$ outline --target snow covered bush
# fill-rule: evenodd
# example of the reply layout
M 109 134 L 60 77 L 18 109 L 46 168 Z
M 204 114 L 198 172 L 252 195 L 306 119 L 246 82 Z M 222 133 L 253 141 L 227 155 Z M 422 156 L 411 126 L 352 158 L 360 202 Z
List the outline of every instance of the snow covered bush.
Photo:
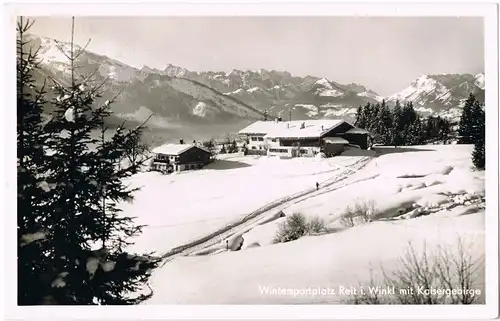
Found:
M 347 206 L 344 213 L 341 218 L 341 224 L 348 227 L 352 227 L 359 224 L 363 224 L 371 221 L 377 213 L 377 211 L 374 200 L 369 200 L 367 201 L 360 201 L 353 206 Z
M 307 220 L 303 214 L 299 213 L 295 213 L 285 218 L 285 221 L 280 224 L 277 232 L 274 239 L 274 243 L 282 243 L 291 241 L 296 240 L 303 236 L 308 235 L 312 235 L 319 234 L 326 231 L 325 223 L 321 219 L 317 217 Z
M 307 228 L 307 222 L 303 214 L 298 213 L 294 213 L 286 218 L 285 220 L 279 227 L 275 237 L 275 243 L 279 243 L 291 241 L 295 240 L 301 237 L 306 234 Z
M 316 216 L 312 218 L 307 222 L 307 228 L 308 234 L 316 235 L 319 234 L 326 232 L 327 228 L 325 222 L 321 219 Z
M 403 257 L 399 258 L 399 266 L 390 272 L 386 272 L 382 267 L 383 277 L 382 285 L 377 286 L 372 273 L 370 282 L 363 293 L 359 293 L 351 298 L 350 303 L 358 304 L 472 304 L 485 299 L 480 299 L 481 293 L 476 282 L 481 273 L 484 273 L 484 255 L 474 259 L 470 244 L 467 250 L 464 240 L 457 238 L 456 248 L 448 246 L 439 245 L 434 251 L 429 251 L 424 244 L 423 250 L 419 251 L 410 243 Z M 376 289 L 394 289 L 391 295 L 382 294 Z

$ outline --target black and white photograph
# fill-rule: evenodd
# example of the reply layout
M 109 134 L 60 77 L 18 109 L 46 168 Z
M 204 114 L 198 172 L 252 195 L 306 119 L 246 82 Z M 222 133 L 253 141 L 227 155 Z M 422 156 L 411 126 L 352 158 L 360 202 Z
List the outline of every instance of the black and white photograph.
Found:
M 374 5 L 365 6 L 319 9 L 303 4 L 305 12 L 288 11 L 286 3 L 269 10 L 251 5 L 249 10 L 202 11 L 210 5 L 193 10 L 123 11 L 118 4 L 91 11 L 91 4 L 75 8 L 48 4 L 10 11 L 8 37 L 16 42 L 3 50 L 12 71 L 15 51 L 16 102 L 12 74 L 4 78 L 11 98 L 4 106 L 6 129 L 6 198 L 11 199 L 5 208 L 6 252 L 11 252 L 9 283 L 15 287 L 6 294 L 16 307 L 135 305 L 145 310 L 182 306 L 244 306 L 238 315 L 251 317 L 252 306 L 323 306 L 367 308 L 373 305 L 402 306 L 464 306 L 498 312 L 498 94 L 497 9 L 495 4 L 423 6 L 422 13 L 398 3 Z M 404 312 L 399 317 L 418 317 Z

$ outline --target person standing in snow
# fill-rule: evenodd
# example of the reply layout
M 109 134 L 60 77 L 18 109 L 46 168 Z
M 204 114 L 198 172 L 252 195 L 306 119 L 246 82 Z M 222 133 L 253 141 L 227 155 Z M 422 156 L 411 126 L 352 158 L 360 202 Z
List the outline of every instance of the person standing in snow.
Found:
M 319 190 L 319 184 L 320 183 L 316 182 L 316 189 Z

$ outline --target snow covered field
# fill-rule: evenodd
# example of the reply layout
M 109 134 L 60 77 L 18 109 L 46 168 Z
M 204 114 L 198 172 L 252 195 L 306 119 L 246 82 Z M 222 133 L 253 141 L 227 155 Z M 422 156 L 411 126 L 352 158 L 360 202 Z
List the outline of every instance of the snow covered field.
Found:
M 343 156 L 333 159 L 325 159 L 307 158 L 283 160 L 272 157 L 248 156 L 230 154 L 222 155 L 221 159 L 201 170 L 168 175 L 152 172 L 141 173 L 131 178 L 128 183 L 134 186 L 142 186 L 133 203 L 121 205 L 125 215 L 138 217 L 137 223 L 147 225 L 141 237 L 137 239 L 133 250 L 141 251 L 153 251 L 162 254 L 173 248 L 203 236 L 229 223 L 239 219 L 260 207 L 279 198 L 315 187 L 316 182 L 320 183 L 342 172 L 343 168 L 359 160 L 360 156 Z
M 465 242 L 476 258 L 484 255 L 484 172 L 472 170 L 470 155 L 473 146 L 457 145 L 430 145 L 426 146 L 396 148 L 376 147 L 377 156 L 363 168 L 348 177 L 341 186 L 325 187 L 302 198 L 285 203 L 281 208 L 285 214 L 300 213 L 307 217 L 318 217 L 325 222 L 330 232 L 320 236 L 306 236 L 288 243 L 272 244 L 279 225 L 286 217 L 255 226 L 243 233 L 244 244 L 241 251 L 223 251 L 216 254 L 177 257 L 155 271 L 150 283 L 156 294 L 145 304 L 278 304 L 301 303 L 337 303 L 349 297 L 344 293 L 339 293 L 340 287 L 356 287 L 369 281 L 371 268 L 376 273 L 381 264 L 390 271 L 404 253 L 410 241 L 419 252 L 425 243 L 428 250 L 440 245 L 456 246 L 458 235 Z M 134 185 L 144 185 L 135 202 L 124 206 L 125 214 L 139 216 L 139 222 L 150 225 L 138 240 L 135 250 L 164 253 L 174 247 L 204 236 L 225 225 L 239 219 L 261 206 L 278 198 L 312 188 L 316 182 L 323 182 L 345 173 L 345 169 L 367 154 L 352 151 L 346 155 L 328 159 L 300 159 L 282 160 L 264 157 L 227 155 L 222 159 L 203 170 L 165 176 L 155 173 L 144 173 L 130 179 Z M 350 227 L 343 226 L 340 219 L 348 206 L 372 200 L 378 212 L 372 222 Z M 298 291 L 317 287 L 337 290 L 336 295 L 278 295 L 271 292 L 279 290 Z M 480 273 L 477 287 L 484 291 L 484 275 Z

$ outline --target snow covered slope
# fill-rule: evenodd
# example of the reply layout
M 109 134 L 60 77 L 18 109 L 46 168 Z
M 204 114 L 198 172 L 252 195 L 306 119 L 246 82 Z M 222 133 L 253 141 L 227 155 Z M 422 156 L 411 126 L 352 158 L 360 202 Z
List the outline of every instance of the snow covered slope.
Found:
M 334 288 L 356 286 L 370 278 L 370 267 L 384 266 L 389 272 L 407 247 L 410 240 L 420 252 L 425 242 L 428 250 L 439 245 L 455 245 L 458 235 L 472 247 L 474 257 L 484 255 L 484 206 L 484 172 L 471 172 L 470 146 L 449 145 L 445 146 L 432 145 L 417 147 L 379 149 L 380 156 L 349 178 L 349 184 L 331 191 L 326 188 L 299 202 L 293 202 L 283 210 L 287 215 L 298 212 L 308 217 L 318 217 L 326 222 L 332 233 L 305 237 L 289 243 L 273 244 L 271 240 L 283 218 L 256 226 L 244 234 L 244 249 L 237 252 L 226 252 L 205 256 L 192 256 L 176 258 L 157 270 L 150 282 L 156 294 L 145 304 L 230 304 L 337 303 L 346 299 L 346 295 L 273 295 L 266 291 L 279 288 L 304 289 L 311 287 Z M 164 177 L 149 174 L 146 187 L 153 191 L 155 184 L 162 184 L 162 194 L 173 197 L 156 197 L 151 191 L 141 202 L 141 198 L 127 210 L 140 217 L 143 223 L 156 224 L 161 232 L 156 234 L 153 227 L 146 229 L 141 247 L 162 251 L 176 243 L 175 238 L 187 240 L 237 218 L 252 208 L 284 193 L 292 192 L 336 172 L 327 173 L 327 164 L 336 158 L 317 160 L 317 175 L 305 163 L 299 166 L 299 160 L 283 161 L 252 157 L 241 157 L 219 165 L 224 168 Z M 379 213 L 373 222 L 349 228 L 341 227 L 340 218 L 346 207 L 362 200 L 374 200 Z M 188 185 L 204 186 L 201 181 L 215 181 L 223 183 L 215 194 L 213 187 L 195 195 L 188 193 Z M 337 159 L 337 165 L 347 166 L 359 155 L 349 154 Z M 427 214 L 419 217 L 412 211 L 415 206 L 428 210 Z M 259 189 L 251 189 L 253 179 L 261 180 Z M 483 289 L 484 275 L 480 273 L 477 287 Z M 236 164 L 229 165 L 231 161 L 248 162 L 244 159 L 249 159 L 247 167 Z M 236 173 L 237 185 L 232 183 L 230 177 Z M 159 224 L 171 224 L 163 230 Z M 197 217 L 198 222 L 187 222 Z
M 221 159 L 199 171 L 190 171 L 167 176 L 152 172 L 138 174 L 130 180 L 131 185 L 144 187 L 136 194 L 136 200 L 131 204 L 123 204 L 124 214 L 132 216 L 137 216 L 140 222 L 149 225 L 141 238 L 137 242 L 136 249 L 141 250 L 154 250 L 164 253 L 175 247 L 196 239 L 246 215 L 256 209 L 282 197 L 312 188 L 316 182 L 322 182 L 339 174 L 342 170 L 333 165 L 339 160 L 304 158 L 300 159 L 282 160 L 270 157 L 248 156 L 235 156 L 231 154 L 230 158 Z M 346 157 L 345 162 L 355 162 L 359 157 Z M 192 186 L 200 186 L 200 191 L 192 194 Z

